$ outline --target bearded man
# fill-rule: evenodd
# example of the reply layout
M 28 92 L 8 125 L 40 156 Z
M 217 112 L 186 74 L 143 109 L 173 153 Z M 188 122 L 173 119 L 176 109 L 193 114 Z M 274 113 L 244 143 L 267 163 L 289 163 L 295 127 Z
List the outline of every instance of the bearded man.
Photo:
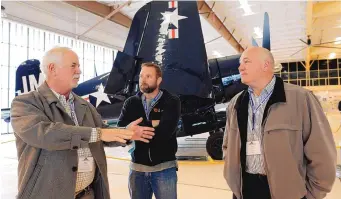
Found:
M 130 144 L 131 148 L 130 150 L 131 158 L 130 171 L 128 185 L 131 199 L 137 199 L 141 198 L 151 199 L 154 192 L 156 199 L 160 198 L 165 199 L 173 199 L 177 198 L 177 169 L 178 167 L 175 155 L 177 151 L 176 129 L 180 115 L 180 101 L 178 97 L 170 93 L 164 89 L 160 89 L 160 85 L 162 81 L 162 71 L 158 65 L 151 63 L 145 63 L 141 65 L 141 71 L 139 77 L 139 84 L 140 92 L 136 95 L 131 97 L 126 100 L 122 109 L 119 119 L 118 126 L 125 126 L 131 122 L 141 117 L 144 119 L 139 125 L 151 127 L 155 128 L 155 134 L 148 144 L 140 141 L 134 141 Z

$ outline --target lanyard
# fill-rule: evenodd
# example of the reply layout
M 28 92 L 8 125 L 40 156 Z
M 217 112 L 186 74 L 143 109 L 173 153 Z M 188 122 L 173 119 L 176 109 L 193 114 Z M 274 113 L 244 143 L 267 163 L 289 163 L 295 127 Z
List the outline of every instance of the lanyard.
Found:
M 270 97 L 273 91 L 271 91 L 271 92 L 267 94 L 267 95 L 260 103 L 256 108 L 255 106 L 252 99 L 251 94 L 249 96 L 250 101 L 251 105 L 252 113 L 252 131 L 254 130 L 255 122 L 255 115 L 259 109 Z
M 70 116 L 71 118 L 74 122 L 76 126 L 79 126 L 77 117 L 75 113 L 74 101 L 72 102 L 67 102 L 69 101 L 65 102 L 68 104 L 66 105 L 70 107 Z

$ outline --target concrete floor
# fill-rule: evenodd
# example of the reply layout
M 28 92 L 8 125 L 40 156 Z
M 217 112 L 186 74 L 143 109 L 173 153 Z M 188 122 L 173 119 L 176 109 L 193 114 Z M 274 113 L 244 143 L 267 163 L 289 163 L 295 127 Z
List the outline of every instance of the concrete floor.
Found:
M 215 161 L 209 160 L 207 161 L 180 161 L 178 175 L 178 198 L 181 199 L 189 198 L 202 199 L 212 198 L 217 199 L 230 199 L 232 194 L 223 177 L 223 165 L 222 161 Z M 0 163 L 0 191 L 1 199 L 14 199 L 16 194 L 17 184 L 17 168 L 16 149 L 13 135 L 0 135 L 1 142 L 0 149 L 1 153 Z M 116 148 L 105 148 L 108 158 L 108 172 L 111 196 L 112 198 L 127 199 L 129 198 L 128 188 L 129 156 L 125 148 L 120 147 Z M 192 138 L 179 138 L 179 151 L 177 155 L 182 156 L 206 156 L 205 143 L 206 133 Z M 341 139 L 341 130 L 336 131 L 340 124 L 341 118 L 341 114 L 329 114 L 328 117 L 337 145 L 340 143 Z M 336 180 L 331 193 L 325 198 L 330 199 L 339 199 L 341 196 L 341 183 L 339 179 Z M 338 164 L 340 164 L 340 154 L 338 151 Z

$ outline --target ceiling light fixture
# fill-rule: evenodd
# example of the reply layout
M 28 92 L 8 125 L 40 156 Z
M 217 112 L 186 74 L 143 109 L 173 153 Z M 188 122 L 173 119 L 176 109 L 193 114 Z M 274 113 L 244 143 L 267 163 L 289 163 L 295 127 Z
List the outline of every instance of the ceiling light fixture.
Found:
M 336 53 L 332 52 L 334 53 L 330 53 L 329 55 L 329 59 L 334 59 L 336 57 Z
M 341 44 L 341 37 L 337 37 L 335 40 L 334 44 L 339 45 L 337 44 Z
M 261 28 L 259 27 L 254 27 L 254 33 L 256 36 L 256 38 L 263 38 L 263 32 Z
M 255 13 L 251 10 L 251 6 L 248 4 L 248 0 L 239 0 L 240 5 L 240 9 L 241 7 L 244 11 L 244 15 L 242 16 L 248 16 L 253 14 Z
M 217 51 L 213 51 L 213 55 L 217 57 L 224 57 Z

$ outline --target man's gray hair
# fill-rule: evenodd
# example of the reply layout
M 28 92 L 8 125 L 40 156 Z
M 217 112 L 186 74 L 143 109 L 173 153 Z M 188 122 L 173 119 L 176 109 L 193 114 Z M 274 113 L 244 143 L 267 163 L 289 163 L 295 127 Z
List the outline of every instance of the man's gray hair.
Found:
M 47 79 L 48 67 L 50 64 L 55 64 L 57 65 L 61 63 L 64 53 L 71 50 L 70 48 L 66 47 L 53 47 L 53 48 L 47 51 L 42 58 L 40 65 L 40 69 L 45 76 Z

